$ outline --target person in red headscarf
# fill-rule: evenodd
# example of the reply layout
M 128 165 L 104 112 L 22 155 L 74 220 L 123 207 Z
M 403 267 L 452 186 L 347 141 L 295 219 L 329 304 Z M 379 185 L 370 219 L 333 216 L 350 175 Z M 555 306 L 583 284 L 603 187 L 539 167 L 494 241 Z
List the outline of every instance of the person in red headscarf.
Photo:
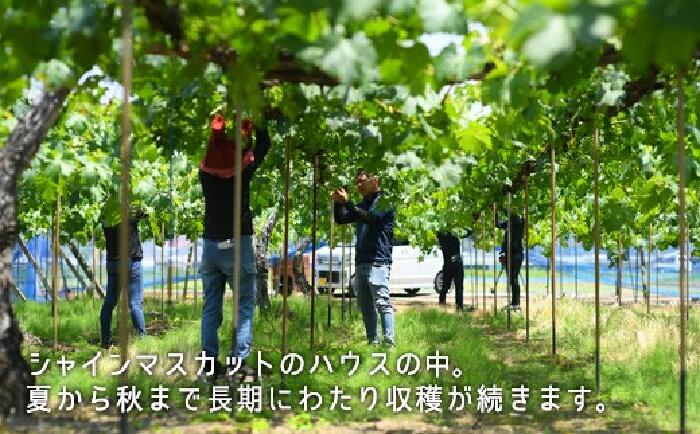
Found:
M 213 381 L 225 372 L 223 366 L 218 360 L 219 351 L 218 330 L 222 322 L 222 307 L 226 281 L 233 288 L 233 264 L 234 244 L 233 237 L 234 185 L 236 176 L 242 176 L 241 215 L 241 263 L 238 308 L 238 323 L 235 354 L 230 355 L 242 359 L 242 367 L 251 350 L 253 316 L 256 294 L 256 269 L 252 238 L 253 232 L 252 213 L 250 207 L 250 183 L 255 172 L 265 157 L 270 147 L 270 139 L 266 124 L 254 126 L 251 120 L 244 121 L 241 133 L 244 148 L 241 168 L 235 167 L 235 155 L 238 143 L 226 134 L 226 120 L 218 113 L 211 122 L 211 133 L 206 153 L 200 164 L 199 177 L 205 201 L 203 244 L 203 253 L 201 269 L 204 292 L 204 301 L 201 324 L 201 338 L 202 350 L 215 360 L 214 375 L 201 378 L 206 381 Z

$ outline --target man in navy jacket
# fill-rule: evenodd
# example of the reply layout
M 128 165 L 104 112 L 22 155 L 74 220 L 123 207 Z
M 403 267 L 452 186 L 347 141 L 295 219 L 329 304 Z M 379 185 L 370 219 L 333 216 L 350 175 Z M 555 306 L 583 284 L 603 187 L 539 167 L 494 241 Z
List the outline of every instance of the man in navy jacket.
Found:
M 394 325 L 394 314 L 389 292 L 389 281 L 392 258 L 392 245 L 395 210 L 389 203 L 385 194 L 379 187 L 379 179 L 363 169 L 358 169 L 355 181 L 356 185 L 363 199 L 357 206 L 349 200 L 348 193 L 344 188 L 336 189 L 332 195 L 334 202 L 334 217 L 337 224 L 356 223 L 357 229 L 355 278 L 354 283 L 360 309 L 362 313 L 368 342 L 372 344 L 380 342 L 377 333 L 377 311 L 381 320 L 385 344 L 395 346 Z

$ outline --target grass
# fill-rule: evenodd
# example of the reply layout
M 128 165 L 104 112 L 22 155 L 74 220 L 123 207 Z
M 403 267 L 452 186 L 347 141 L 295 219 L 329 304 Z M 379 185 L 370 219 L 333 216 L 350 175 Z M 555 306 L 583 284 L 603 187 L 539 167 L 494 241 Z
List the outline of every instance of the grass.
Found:
M 443 387 L 443 409 L 450 405 L 448 394 L 451 387 L 471 386 L 473 403 L 466 411 L 476 415 L 477 388 L 482 384 L 503 387 L 503 413 L 483 415 L 483 425 L 537 423 L 544 429 L 560 421 L 580 416 L 574 410 L 573 398 L 565 391 L 582 387 L 594 390 L 593 349 L 593 306 L 589 304 L 569 299 L 557 300 L 557 357 L 550 356 L 551 305 L 548 300 L 536 300 L 531 303 L 531 341 L 524 343 L 524 321 L 521 314 L 513 317 L 514 333 L 506 330 L 505 315 L 457 315 L 436 309 L 404 310 L 396 314 L 397 347 L 391 350 L 366 345 L 361 318 L 353 305 L 354 318 L 341 322 L 339 301 L 334 299 L 332 326 L 326 327 L 326 298 L 319 299 L 317 306 L 316 354 L 328 356 L 334 370 L 331 374 L 323 367 L 313 375 L 308 373 L 315 356 L 309 350 L 309 316 L 308 299 L 292 296 L 289 300 L 288 348 L 304 357 L 306 366 L 302 375 L 285 377 L 283 387 L 292 390 L 294 416 L 286 422 L 299 428 L 328 422 L 341 423 L 394 416 L 386 401 L 386 389 L 396 386 L 413 388 L 433 384 Z M 602 390 L 599 396 L 588 395 L 585 416 L 602 422 L 609 428 L 625 423 L 640 432 L 659 429 L 677 429 L 678 401 L 677 312 L 668 307 L 655 307 L 651 316 L 646 316 L 640 304 L 631 308 L 603 307 L 601 311 L 602 333 L 601 338 Z M 100 301 L 80 299 L 59 304 L 59 339 L 62 351 L 51 350 L 53 335 L 49 304 L 28 302 L 15 305 L 22 328 L 35 337 L 23 347 L 26 355 L 33 351 L 53 360 L 52 366 L 37 382 L 52 387 L 52 404 L 58 404 L 57 393 L 61 386 L 82 391 L 88 406 L 94 384 L 105 387 L 113 397 L 118 378 L 109 374 L 118 367 L 117 361 L 103 355 L 96 378 L 79 366 L 98 352 Z M 171 388 L 171 404 L 181 416 L 200 422 L 228 420 L 228 414 L 208 414 L 205 399 L 201 400 L 199 413 L 183 413 L 183 397 L 172 388 L 192 387 L 197 366 L 192 358 L 199 352 L 199 314 L 191 304 L 178 304 L 166 310 L 166 318 L 160 321 L 160 300 L 147 300 L 145 308 L 150 336 L 132 342 L 129 349 L 133 361 L 137 354 L 156 354 L 159 360 L 153 376 L 148 376 L 132 361 L 130 382 L 143 391 L 141 405 L 148 411 L 150 389 L 161 384 Z M 281 358 L 281 302 L 275 297 L 270 311 L 255 313 L 254 351 L 262 351 L 263 358 L 274 366 L 274 373 L 266 378 L 264 387 L 282 387 L 278 366 Z M 700 384 L 700 323 L 695 310 L 689 324 L 688 341 L 688 426 L 700 431 Z M 451 367 L 459 367 L 464 374 L 458 379 L 442 371 L 439 377 L 423 369 L 414 376 L 400 376 L 395 369 L 397 358 L 408 352 L 418 355 L 424 369 L 427 355 L 433 355 L 436 351 L 449 356 Z M 527 412 L 536 420 L 510 417 L 510 389 L 523 383 L 531 389 Z M 300 410 L 298 393 L 304 386 L 324 394 L 324 405 L 311 415 Z M 561 391 L 560 412 L 545 412 L 540 409 L 540 389 L 550 384 L 558 385 Z M 331 388 L 336 385 L 353 397 L 348 403 L 353 411 L 329 411 Z M 187 378 L 163 375 L 174 361 L 167 357 L 170 352 L 186 353 Z M 223 325 L 220 331 L 222 354 L 230 347 L 230 300 L 226 300 Z M 371 413 L 359 399 L 360 388 L 374 386 L 379 392 L 377 405 Z M 254 418 L 240 413 L 240 418 L 261 429 L 276 415 L 268 408 Z M 378 363 L 372 352 L 386 352 L 390 376 L 368 374 Z M 348 376 L 349 366 L 340 365 L 340 358 L 350 351 L 360 356 L 360 367 L 355 375 Z M 444 412 L 424 415 L 433 423 L 449 426 L 457 424 L 457 415 Z M 63 377 L 54 362 L 63 355 L 76 361 L 76 368 Z M 605 414 L 598 416 L 592 408 L 597 401 L 606 404 Z M 255 366 L 257 357 L 254 353 L 250 365 Z

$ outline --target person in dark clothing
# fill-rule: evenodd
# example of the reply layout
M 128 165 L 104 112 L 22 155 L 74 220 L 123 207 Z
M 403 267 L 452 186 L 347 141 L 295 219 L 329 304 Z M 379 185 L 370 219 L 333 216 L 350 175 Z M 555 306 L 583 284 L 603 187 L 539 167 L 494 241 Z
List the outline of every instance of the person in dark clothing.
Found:
M 248 147 L 243 153 L 242 168 L 236 168 L 234 160 L 236 149 L 235 141 L 226 137 L 224 118 L 218 114 L 211 123 L 212 131 L 206 154 L 200 165 L 199 177 L 203 192 L 205 204 L 202 259 L 201 270 L 204 292 L 201 326 L 201 345 L 204 352 L 215 360 L 214 378 L 223 373 L 224 367 L 218 360 L 219 349 L 218 330 L 222 323 L 222 307 L 226 281 L 233 289 L 233 257 L 234 253 L 233 226 L 235 176 L 242 176 L 241 215 L 241 258 L 240 285 L 238 295 L 238 320 L 235 353 L 230 355 L 241 359 L 243 367 L 251 349 L 253 329 L 253 319 L 256 291 L 256 269 L 253 245 L 253 224 L 250 206 L 250 186 L 253 175 L 265 157 L 270 147 L 270 139 L 266 124 L 255 128 L 255 149 Z M 241 137 L 248 143 L 252 142 L 252 123 L 246 120 Z
M 356 223 L 357 229 L 356 253 L 355 257 L 356 267 L 354 281 L 355 291 L 362 314 L 369 344 L 379 343 L 377 332 L 377 311 L 380 315 L 385 344 L 395 346 L 394 325 L 394 312 L 390 299 L 389 282 L 392 259 L 392 245 L 395 211 L 384 192 L 379 187 L 379 179 L 363 169 L 359 169 L 355 179 L 356 185 L 363 199 L 357 206 L 349 200 L 348 193 L 344 188 L 336 189 L 332 195 L 334 202 L 334 218 L 336 223 L 341 224 Z
M 120 290 L 119 279 L 119 261 L 120 257 L 119 238 L 120 219 L 115 217 L 115 212 L 118 208 L 118 202 L 110 198 L 103 213 L 103 228 L 106 246 L 106 264 L 108 281 L 106 295 L 100 313 L 101 337 L 101 346 L 108 349 L 111 344 L 111 321 L 114 309 L 118 302 Z M 145 336 L 145 320 L 142 306 L 143 300 L 142 273 L 141 261 L 143 256 L 138 227 L 138 221 L 145 217 L 144 212 L 131 208 L 129 222 L 129 269 L 128 298 L 133 326 L 139 336 Z M 112 216 L 106 216 L 111 210 Z
M 496 213 L 495 227 L 506 230 L 505 231 L 501 247 L 501 262 L 506 271 L 511 287 L 511 309 L 519 309 L 520 303 L 520 287 L 518 279 L 523 259 L 523 246 L 522 242 L 524 233 L 524 219 L 520 216 L 516 214 L 511 214 L 510 223 L 510 231 L 512 235 L 509 233 L 508 220 L 498 221 L 498 214 Z M 508 275 L 508 257 L 510 254 L 510 275 Z
M 453 280 L 455 284 L 455 298 L 456 308 L 459 312 L 463 310 L 463 289 L 464 271 L 463 260 L 461 254 L 461 244 L 459 239 L 450 232 L 438 232 L 437 236 L 439 244 L 443 257 L 442 280 L 442 285 L 439 297 L 439 305 L 446 305 L 446 296 Z

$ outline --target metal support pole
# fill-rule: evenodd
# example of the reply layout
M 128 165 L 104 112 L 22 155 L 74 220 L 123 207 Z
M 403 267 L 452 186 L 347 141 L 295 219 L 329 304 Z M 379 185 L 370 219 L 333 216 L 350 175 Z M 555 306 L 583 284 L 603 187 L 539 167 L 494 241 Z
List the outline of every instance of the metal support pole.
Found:
M 555 149 L 554 145 L 551 145 L 551 162 L 552 166 L 551 171 L 551 237 L 551 251 L 552 264 L 551 271 L 552 289 L 551 293 L 552 305 L 551 321 L 552 329 L 552 354 L 556 356 L 556 162 Z
M 52 237 L 52 265 L 51 270 L 52 274 L 51 295 L 51 303 L 53 327 L 53 346 L 54 350 L 58 350 L 58 313 L 57 304 L 58 300 L 59 262 L 60 231 L 61 209 L 61 195 L 60 191 L 57 195 L 56 209 L 54 216 L 54 227 Z
M 685 106 L 684 83 L 684 71 L 679 67 L 677 71 L 676 83 L 677 87 L 677 112 L 678 116 L 677 129 L 678 155 L 678 174 L 679 178 L 678 195 L 678 215 L 680 258 L 680 273 L 681 277 L 679 285 L 680 294 L 680 344 L 679 348 L 680 366 L 680 433 L 686 433 L 686 339 L 687 315 L 686 316 L 687 286 L 684 277 L 686 269 L 685 259 L 686 255 L 686 243 L 687 237 L 686 228 L 685 165 L 685 143 L 684 139 L 685 129 Z
M 342 321 L 344 324 L 345 320 L 346 303 L 345 298 L 345 252 L 346 230 L 346 226 L 342 224 L 341 229 L 341 267 L 340 271 L 341 301 L 341 311 Z
M 512 261 L 513 244 L 512 233 L 512 221 L 511 223 L 512 215 L 512 193 L 508 191 L 507 230 L 506 256 L 507 262 L 507 298 L 506 302 L 507 312 L 507 329 L 510 330 L 511 326 L 511 320 L 512 290 L 512 280 L 513 280 L 511 263 Z
M 315 313 L 316 283 L 317 279 L 316 274 L 316 257 L 317 235 L 317 198 L 319 178 L 319 154 L 314 154 L 313 169 L 312 204 L 312 222 L 311 233 L 312 241 L 311 264 L 311 289 L 310 312 L 310 350 L 313 354 L 314 349 L 316 325 Z
M 333 213 L 334 209 L 334 203 L 331 199 L 330 204 L 330 235 L 329 258 L 329 268 L 328 283 L 327 312 L 327 327 L 331 327 L 331 308 L 333 288 L 332 289 L 333 281 L 333 258 L 334 236 L 334 217 Z
M 120 255 L 118 284 L 120 288 L 119 301 L 119 319 L 118 323 L 120 356 L 123 363 L 128 359 L 128 345 L 129 337 L 127 321 L 128 300 L 129 264 L 129 217 L 128 212 L 129 202 L 131 141 L 130 97 L 132 86 L 132 67 L 133 63 L 132 42 L 132 5 L 130 0 L 122 0 L 122 7 L 122 79 L 123 91 L 121 121 L 121 149 L 120 216 L 119 243 Z M 120 431 L 124 434 L 128 432 L 128 412 L 122 412 L 120 418 Z M 128 366 L 119 377 L 119 386 L 128 386 Z
M 486 310 L 486 243 L 485 245 L 486 239 L 485 228 L 486 227 L 482 226 L 482 232 L 481 239 L 483 243 L 482 250 L 482 306 L 484 313 Z
M 601 245 L 600 232 L 600 223 L 599 182 L 600 178 L 599 173 L 599 131 L 596 127 L 594 134 L 594 281 L 595 303 L 595 388 L 596 392 L 600 392 L 600 378 L 601 374 L 600 363 L 600 262 L 599 258 Z
M 524 220 L 525 230 L 525 285 L 526 305 L 525 309 L 526 323 L 526 341 L 529 341 L 529 268 L 529 175 L 525 175 L 525 182 L 524 214 L 525 218 Z
M 622 253 L 622 236 L 621 231 L 618 235 L 617 266 L 617 283 L 618 301 L 618 305 L 622 307 L 622 258 L 623 260 Z
M 284 201 L 284 230 L 283 253 L 283 263 L 284 277 L 282 285 L 283 303 L 282 328 L 282 340 L 281 344 L 282 358 L 287 354 L 287 333 L 288 311 L 288 288 L 289 274 L 288 259 L 289 237 L 289 208 L 290 204 L 289 195 L 290 173 L 290 163 L 291 157 L 290 140 L 288 137 L 285 142 L 285 170 Z M 283 373 L 281 378 L 284 378 Z
M 574 275 L 575 291 L 575 298 L 578 298 L 578 263 L 577 259 L 578 253 L 578 244 L 576 235 L 574 235 L 574 254 L 575 264 L 574 271 L 575 277 Z
M 495 225 L 497 216 L 496 207 L 497 206 L 494 202 L 493 207 L 494 229 L 494 235 L 493 258 L 493 280 L 494 284 L 493 289 L 494 298 L 493 296 L 494 304 L 493 309 L 494 315 L 497 315 L 497 270 L 496 272 L 497 264 L 496 250 L 497 240 L 497 229 Z
M 193 284 L 194 306 L 194 311 L 197 315 L 198 307 L 198 264 L 197 260 L 198 258 L 198 242 L 197 237 L 195 237 L 194 244 L 194 249 L 193 272 Z

